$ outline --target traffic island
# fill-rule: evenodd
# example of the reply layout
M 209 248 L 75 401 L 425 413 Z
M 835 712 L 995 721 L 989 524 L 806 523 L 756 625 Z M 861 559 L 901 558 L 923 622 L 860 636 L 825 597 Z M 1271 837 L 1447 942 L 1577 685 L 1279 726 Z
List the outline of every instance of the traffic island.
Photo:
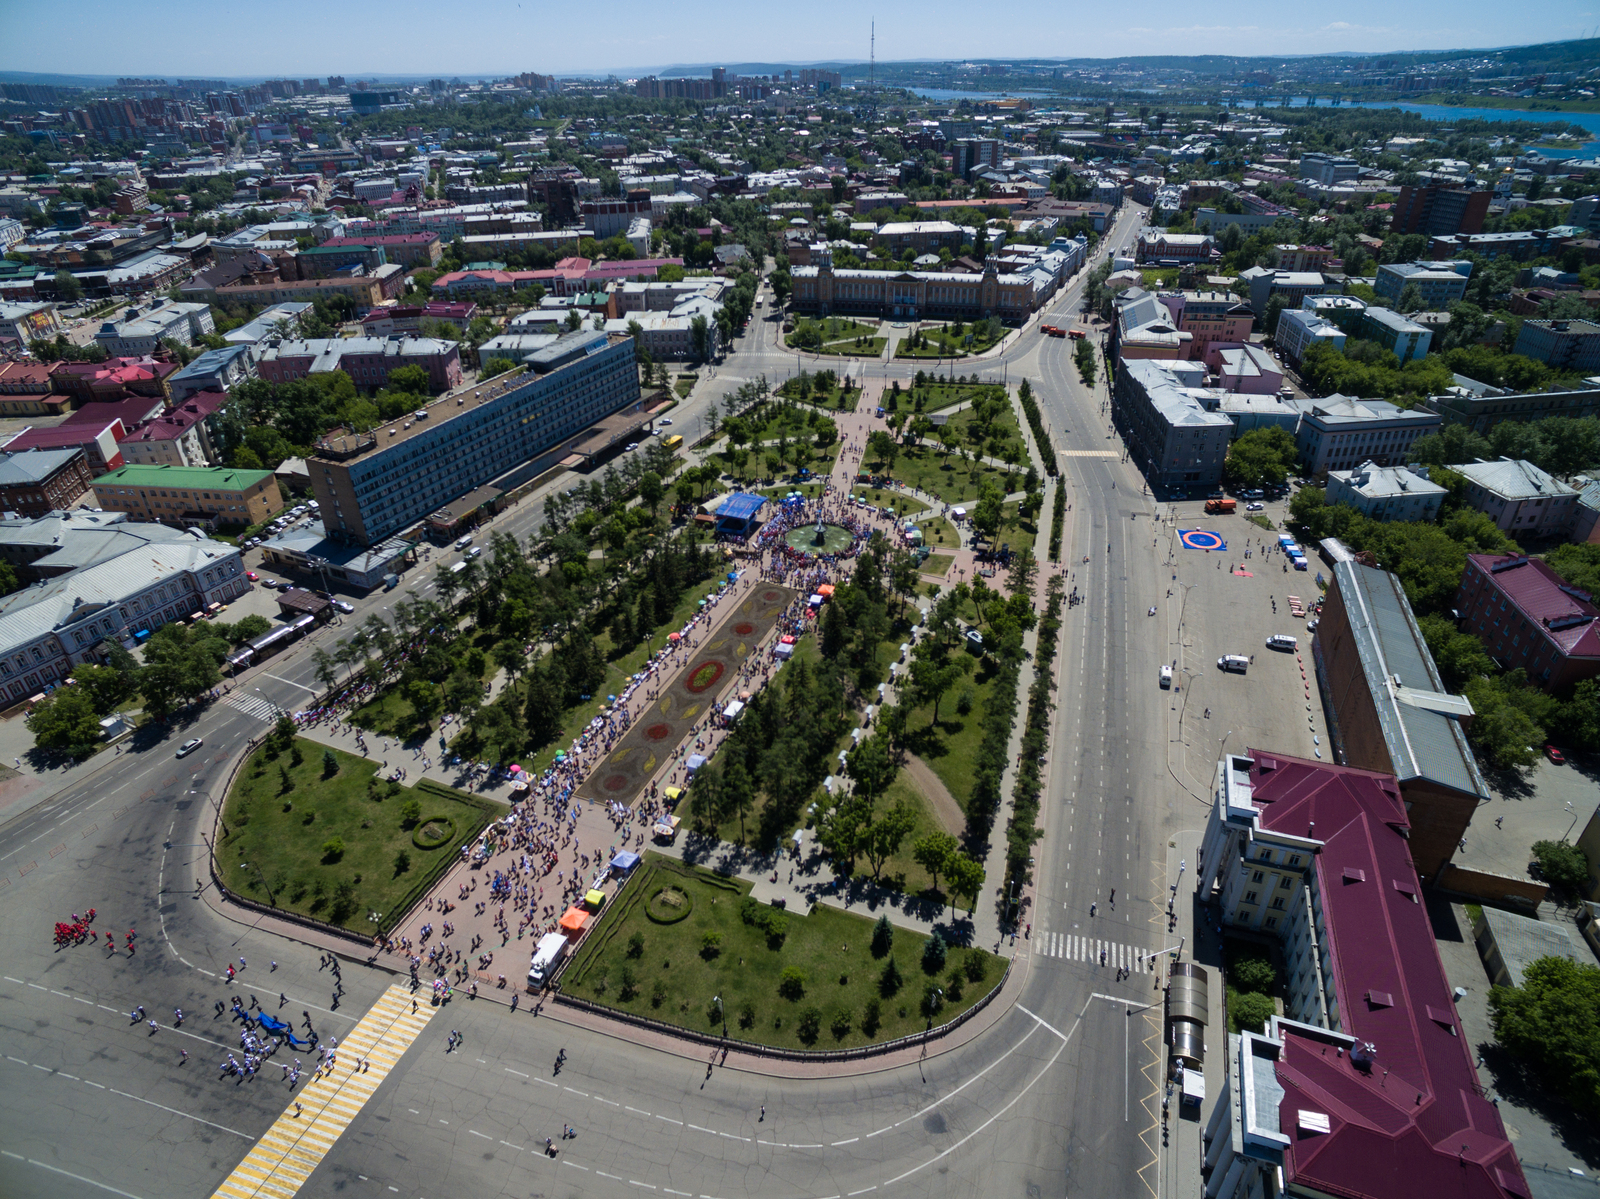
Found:
M 215 876 L 235 898 L 272 909 L 288 917 L 368 938 L 389 931 L 460 856 L 460 847 L 474 842 L 480 831 L 504 809 L 494 802 L 423 779 L 414 787 L 380 777 L 374 762 L 297 737 L 285 743 L 270 735 L 241 765 L 233 777 L 218 824 L 214 860 Z
M 649 852 L 615 907 L 606 911 L 559 980 L 560 1000 L 579 1002 L 640 1023 L 756 1052 L 865 1051 L 961 1021 L 996 990 L 1006 972 L 1004 960 L 982 949 L 947 945 L 943 940 L 819 904 L 808 912 L 778 908 L 750 898 L 751 883 L 698 868 Z

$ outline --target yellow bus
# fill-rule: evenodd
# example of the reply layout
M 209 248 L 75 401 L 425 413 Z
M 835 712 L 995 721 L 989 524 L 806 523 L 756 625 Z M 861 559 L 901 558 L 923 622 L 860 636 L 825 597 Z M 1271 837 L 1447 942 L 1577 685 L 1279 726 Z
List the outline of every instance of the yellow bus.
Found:
M 683 436 L 674 434 L 667 437 L 662 440 L 662 445 L 669 450 L 675 450 L 681 446 L 683 442 Z

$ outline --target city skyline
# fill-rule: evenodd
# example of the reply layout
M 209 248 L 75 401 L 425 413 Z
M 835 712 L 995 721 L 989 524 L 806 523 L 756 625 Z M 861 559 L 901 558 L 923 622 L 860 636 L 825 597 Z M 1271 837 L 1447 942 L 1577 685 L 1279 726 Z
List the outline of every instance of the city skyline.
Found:
M 0 70 L 120 76 L 427 75 L 494 77 L 532 70 L 558 74 L 646 74 L 693 64 L 740 60 L 790 63 L 866 61 L 873 13 L 832 0 L 808 8 L 801 28 L 780 27 L 724 0 L 691 0 L 664 20 L 660 10 L 629 0 L 611 10 L 604 26 L 594 29 L 582 9 L 540 13 L 531 0 L 481 0 L 451 10 L 449 23 L 440 24 L 437 8 L 406 0 L 385 7 L 389 23 L 376 27 L 368 14 L 291 0 L 273 15 L 277 44 L 262 44 L 258 18 L 250 10 L 212 9 L 198 26 L 192 8 L 161 0 L 140 9 L 146 19 L 128 27 L 124 10 L 98 0 L 75 6 L 70 27 L 49 7 L 13 11 L 8 17 L 10 55 L 0 53 Z M 1192 9 L 1168 2 L 1141 7 L 1136 24 L 1120 25 L 1117 13 L 1048 11 L 1032 21 L 1025 40 L 1005 28 L 971 30 L 969 12 L 946 0 L 918 10 L 914 27 L 891 14 L 877 13 L 878 62 L 952 61 L 1037 56 L 1067 58 L 1203 54 L 1285 56 L 1490 49 L 1583 37 L 1600 22 L 1595 6 L 1527 11 L 1479 0 L 1459 4 L 1430 0 L 1398 13 L 1378 0 L 1352 0 L 1334 21 L 1289 22 L 1280 6 L 1245 0 L 1229 9 L 1229 24 L 1195 23 Z M 63 36 L 73 27 L 93 26 L 102 20 L 121 25 L 117 38 L 77 43 Z

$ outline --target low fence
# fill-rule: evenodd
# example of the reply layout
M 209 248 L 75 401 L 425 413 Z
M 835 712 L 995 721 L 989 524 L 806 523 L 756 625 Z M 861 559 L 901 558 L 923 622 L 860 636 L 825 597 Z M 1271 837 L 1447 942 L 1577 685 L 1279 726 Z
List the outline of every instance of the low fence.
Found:
M 996 985 L 969 1008 L 954 1019 L 938 1027 L 888 1041 L 839 1050 L 803 1050 L 763 1045 L 730 1036 L 705 1033 L 598 1003 L 565 995 L 556 988 L 552 988 L 551 997 L 554 1002 L 713 1049 L 734 1049 L 747 1054 L 779 1060 L 803 1062 L 852 1061 L 888 1054 L 900 1049 L 924 1045 L 949 1035 L 987 1007 L 1004 988 L 1013 965 L 1012 959 Z

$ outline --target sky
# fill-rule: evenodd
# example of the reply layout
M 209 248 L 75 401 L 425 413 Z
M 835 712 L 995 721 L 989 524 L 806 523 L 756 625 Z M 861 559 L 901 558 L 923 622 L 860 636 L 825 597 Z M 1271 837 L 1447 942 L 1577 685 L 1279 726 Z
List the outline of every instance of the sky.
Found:
M 868 57 L 872 5 L 849 0 L 815 0 L 801 5 L 755 5 L 743 0 L 614 0 L 598 8 L 538 0 L 387 0 L 359 5 L 318 0 L 276 0 L 272 3 L 196 5 L 190 0 L 144 0 L 133 8 L 106 0 L 83 0 L 59 5 L 0 0 L 0 70 L 116 75 L 201 77 L 402 74 L 472 78 L 521 73 L 606 73 L 633 76 L 680 63 L 862 61 Z M 1532 7 L 1503 0 L 1348 0 L 1338 5 L 1290 5 L 1278 0 L 1239 0 L 1212 6 L 1156 0 L 1137 5 L 1030 5 L 1001 12 L 962 0 L 925 0 L 876 13 L 878 61 L 1024 56 L 1107 57 L 1136 54 L 1304 54 L 1509 46 L 1589 36 L 1600 22 L 1600 0 L 1547 0 Z

